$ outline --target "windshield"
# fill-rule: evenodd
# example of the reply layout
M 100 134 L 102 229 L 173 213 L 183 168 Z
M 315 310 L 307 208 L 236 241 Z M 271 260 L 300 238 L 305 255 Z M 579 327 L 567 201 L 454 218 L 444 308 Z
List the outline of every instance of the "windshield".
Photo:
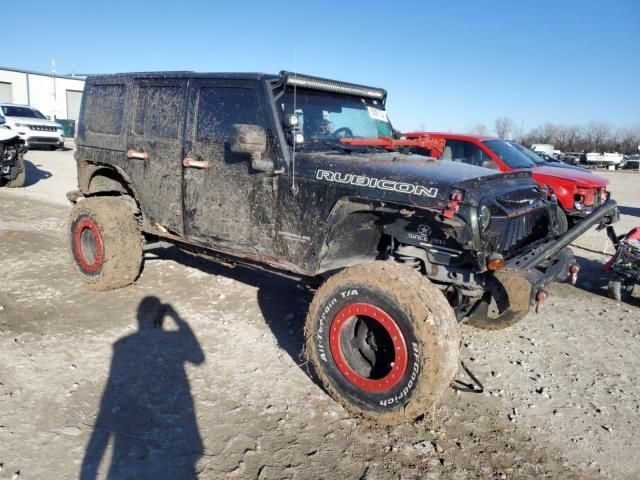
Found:
M 295 108 L 293 90 L 289 88 L 278 101 L 280 112 L 283 118 L 294 113 L 298 118 L 299 129 L 303 134 L 305 143 L 317 141 L 338 141 L 343 138 L 367 138 L 392 137 L 393 130 L 383 106 L 379 100 L 362 98 L 325 92 L 301 89 L 297 89 L 295 97 Z
M 483 142 L 511 168 L 531 168 L 537 165 L 526 155 L 514 146 L 514 145 L 502 140 L 487 140 Z
M 38 118 L 43 119 L 47 119 L 43 114 L 36 110 L 28 107 L 14 106 L 2 106 L 2 110 L 5 116 L 16 117 Z
M 530 160 L 537 164 L 545 164 L 546 160 L 539 155 L 533 151 L 521 145 L 514 142 L 507 142 L 511 145 L 527 156 Z

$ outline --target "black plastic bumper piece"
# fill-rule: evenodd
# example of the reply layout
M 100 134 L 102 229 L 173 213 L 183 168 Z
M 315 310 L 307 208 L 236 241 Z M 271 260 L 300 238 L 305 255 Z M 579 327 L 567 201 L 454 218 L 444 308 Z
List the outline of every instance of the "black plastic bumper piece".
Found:
M 561 250 L 570 244 L 580 236 L 594 226 L 602 228 L 618 221 L 619 215 L 617 204 L 614 200 L 609 200 L 578 223 L 561 237 L 538 246 L 525 254 L 521 255 L 510 260 L 507 264 L 508 269 L 528 270 L 541 264 L 552 257 Z

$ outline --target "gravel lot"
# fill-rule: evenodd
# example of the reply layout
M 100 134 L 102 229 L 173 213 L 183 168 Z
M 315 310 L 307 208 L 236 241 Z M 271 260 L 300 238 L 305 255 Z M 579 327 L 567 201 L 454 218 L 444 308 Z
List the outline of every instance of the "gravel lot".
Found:
M 148 253 L 143 274 L 135 286 L 107 293 L 92 293 L 77 281 L 67 257 L 65 192 L 75 188 L 74 152 L 28 152 L 28 187 L 18 190 L 0 189 L 0 479 L 58 479 L 107 477 L 141 479 L 296 478 L 397 479 L 640 478 L 638 423 L 640 406 L 640 384 L 638 377 L 640 322 L 640 288 L 630 303 L 620 303 L 606 298 L 606 278 L 600 267 L 612 250 L 604 232 L 589 231 L 573 248 L 583 270 L 577 286 L 554 284 L 546 307 L 509 330 L 492 333 L 463 328 L 464 362 L 485 386 L 484 394 L 449 391 L 435 415 L 415 424 L 383 429 L 354 421 L 311 380 L 299 356 L 303 340 L 301 329 L 310 295 L 293 281 L 204 262 L 167 248 Z M 605 172 L 623 214 L 619 233 L 640 224 L 639 174 Z M 161 317 L 160 308 L 166 310 L 163 328 L 146 328 Z

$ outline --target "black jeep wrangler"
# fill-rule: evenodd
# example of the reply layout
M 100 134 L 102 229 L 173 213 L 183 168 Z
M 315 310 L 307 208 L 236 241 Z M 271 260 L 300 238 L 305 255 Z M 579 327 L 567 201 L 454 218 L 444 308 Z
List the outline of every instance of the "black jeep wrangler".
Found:
M 578 273 L 571 252 L 564 247 L 593 225 L 609 223 L 615 216 L 615 201 L 608 202 L 567 233 L 559 237 L 554 196 L 531 180 L 529 173 L 497 174 L 492 170 L 437 160 L 416 154 L 422 144 L 396 138 L 385 110 L 385 90 L 285 72 L 278 74 L 202 74 L 183 72 L 127 74 L 88 77 L 83 100 L 76 153 L 79 190 L 68 195 L 74 204 L 69 221 L 70 248 L 73 265 L 84 282 L 98 291 L 131 285 L 141 273 L 144 243 L 162 239 L 199 255 L 296 276 L 318 287 L 306 319 L 307 356 L 328 392 L 353 413 L 387 423 L 423 415 L 451 383 L 459 364 L 459 323 L 466 321 L 482 328 L 497 329 L 516 323 L 543 297 L 546 283 Z

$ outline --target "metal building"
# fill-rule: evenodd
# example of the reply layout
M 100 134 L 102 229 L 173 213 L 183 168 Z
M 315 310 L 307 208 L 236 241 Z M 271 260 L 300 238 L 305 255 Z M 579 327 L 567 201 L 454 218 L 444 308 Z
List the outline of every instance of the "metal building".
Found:
M 39 110 L 53 120 L 57 119 L 78 120 L 81 100 L 84 87 L 84 77 L 56 75 L 4 67 L 0 67 L 0 103 L 9 103 L 29 105 Z

